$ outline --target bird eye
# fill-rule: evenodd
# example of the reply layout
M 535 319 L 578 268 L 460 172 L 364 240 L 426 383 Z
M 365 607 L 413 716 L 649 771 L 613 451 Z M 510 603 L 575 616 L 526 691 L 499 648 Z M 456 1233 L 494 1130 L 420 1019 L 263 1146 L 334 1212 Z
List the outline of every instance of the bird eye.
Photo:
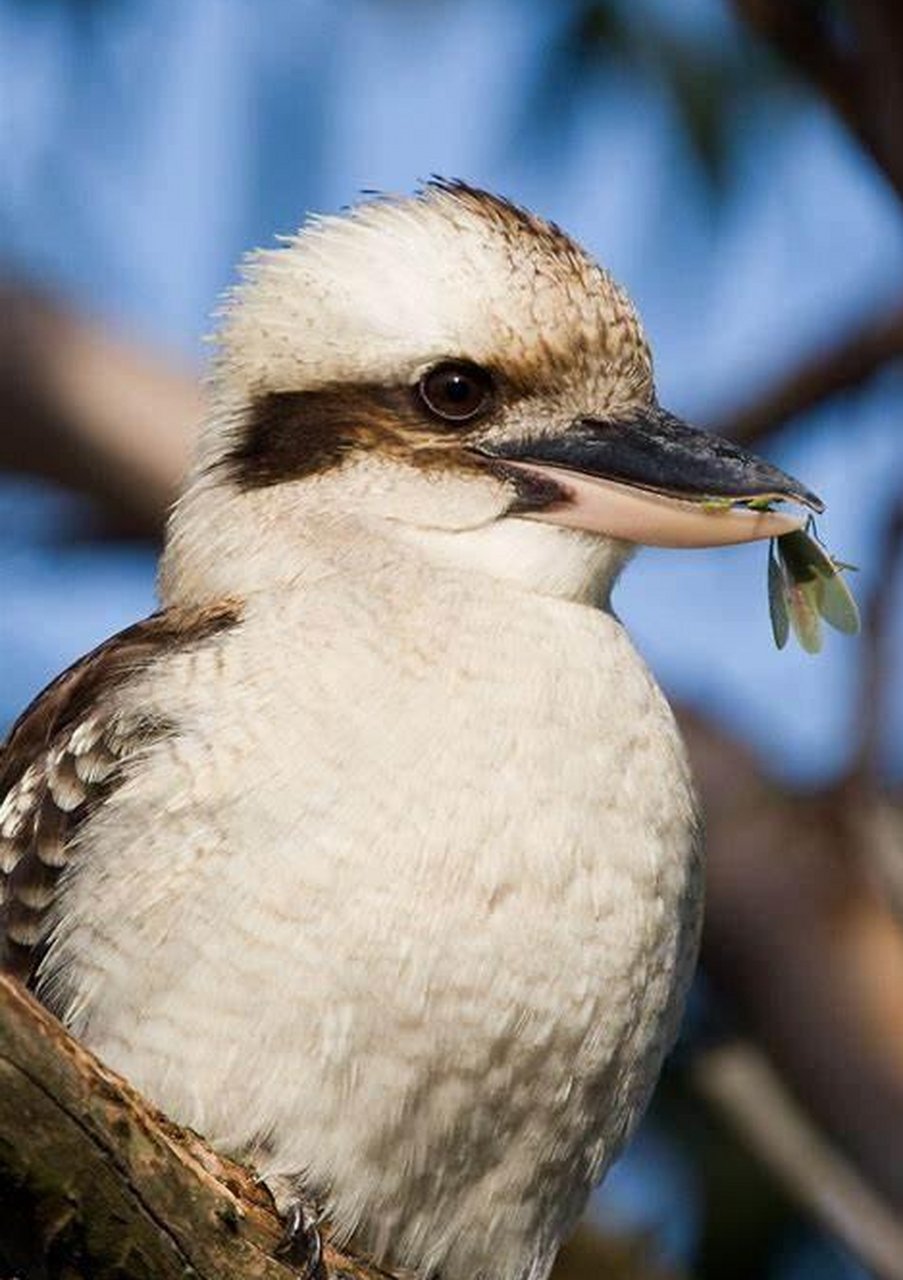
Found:
M 448 421 L 463 422 L 473 418 L 485 408 L 490 399 L 493 387 L 492 378 L 488 372 L 475 364 L 449 361 L 439 364 L 425 374 L 420 381 L 418 389 L 422 400 L 433 415 Z

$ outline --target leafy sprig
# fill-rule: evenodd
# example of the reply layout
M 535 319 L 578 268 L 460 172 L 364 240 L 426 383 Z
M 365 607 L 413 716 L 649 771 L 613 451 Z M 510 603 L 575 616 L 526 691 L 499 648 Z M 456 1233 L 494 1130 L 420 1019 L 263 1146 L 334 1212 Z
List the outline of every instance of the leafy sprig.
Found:
M 799 529 L 771 540 L 769 547 L 768 576 L 769 603 L 772 628 L 777 648 L 783 649 L 792 630 L 805 652 L 818 653 L 822 646 L 822 620 L 843 634 L 854 635 L 860 630 L 859 610 L 843 574 L 854 567 L 834 559 L 808 530 Z

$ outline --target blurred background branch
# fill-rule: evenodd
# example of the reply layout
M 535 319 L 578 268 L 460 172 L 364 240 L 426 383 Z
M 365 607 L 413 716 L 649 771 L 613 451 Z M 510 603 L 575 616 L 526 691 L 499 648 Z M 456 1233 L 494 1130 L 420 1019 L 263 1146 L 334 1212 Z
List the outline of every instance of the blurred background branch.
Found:
M 876 586 L 868 603 L 864 621 L 864 638 L 861 669 L 857 755 L 853 767 L 854 774 L 865 786 L 880 787 L 883 751 L 888 735 L 887 706 L 899 656 L 899 637 L 896 633 L 895 620 L 903 562 L 903 492 L 897 498 L 881 531 L 877 557 Z
M 815 1126 L 806 1117 L 763 1055 L 747 1042 L 736 1041 L 701 1055 L 694 1072 L 698 1088 L 740 1131 L 744 1140 L 784 1181 L 791 1192 L 884 1280 L 903 1280 L 903 1224 L 848 1162 L 838 1155 Z
M 195 375 L 141 345 L 129 342 L 102 325 L 23 285 L 0 284 L 0 306 L 5 318 L 5 341 L 0 351 L 0 401 L 4 420 L 0 439 L 0 469 L 52 481 L 89 498 L 107 533 L 157 539 L 187 463 L 190 443 L 203 411 L 203 398 Z
M 718 429 L 740 442 L 748 444 L 760 442 L 836 396 L 856 389 L 903 357 L 903 306 L 894 306 L 803 358 L 793 367 L 757 393 L 751 401 L 719 416 Z

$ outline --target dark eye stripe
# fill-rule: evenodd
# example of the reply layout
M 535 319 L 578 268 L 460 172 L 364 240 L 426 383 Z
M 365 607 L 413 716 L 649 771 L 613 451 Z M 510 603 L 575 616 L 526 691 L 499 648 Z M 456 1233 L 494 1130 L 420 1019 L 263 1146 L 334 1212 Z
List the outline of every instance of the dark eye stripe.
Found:
M 345 386 L 295 392 L 270 392 L 255 398 L 236 425 L 233 433 L 234 443 L 220 463 L 241 490 L 248 491 L 299 479 L 325 471 L 338 464 L 359 439 L 366 424 L 373 419 L 373 387 Z
M 502 397 L 489 373 L 465 362 L 445 361 L 429 373 L 444 367 L 463 367 L 489 382 L 489 395 L 476 411 L 460 412 L 461 402 L 456 402 L 457 417 L 441 415 L 429 408 L 420 390 L 421 384 L 335 383 L 304 391 L 269 392 L 254 398 L 233 424 L 230 447 L 213 466 L 241 490 L 250 491 L 319 474 L 341 464 L 350 455 L 361 450 L 382 451 L 427 465 L 436 465 L 440 461 L 424 448 L 432 437 L 449 463 L 454 439 L 450 427 L 466 431 L 469 422 L 483 421 L 491 412 L 501 408 Z

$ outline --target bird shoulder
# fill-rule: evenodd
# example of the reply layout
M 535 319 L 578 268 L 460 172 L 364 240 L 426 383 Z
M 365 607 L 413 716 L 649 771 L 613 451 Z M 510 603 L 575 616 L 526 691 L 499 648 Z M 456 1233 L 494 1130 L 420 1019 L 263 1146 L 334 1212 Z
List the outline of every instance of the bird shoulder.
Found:
M 75 849 L 74 838 L 82 824 L 97 811 L 117 785 L 127 760 L 170 727 L 151 714 L 121 716 L 116 694 L 123 685 L 166 653 L 201 642 L 237 622 L 240 610 L 233 600 L 197 608 L 168 609 L 154 614 L 111 637 L 60 674 L 21 714 L 0 749 L 0 969 L 32 983 L 48 941 L 60 879 Z

